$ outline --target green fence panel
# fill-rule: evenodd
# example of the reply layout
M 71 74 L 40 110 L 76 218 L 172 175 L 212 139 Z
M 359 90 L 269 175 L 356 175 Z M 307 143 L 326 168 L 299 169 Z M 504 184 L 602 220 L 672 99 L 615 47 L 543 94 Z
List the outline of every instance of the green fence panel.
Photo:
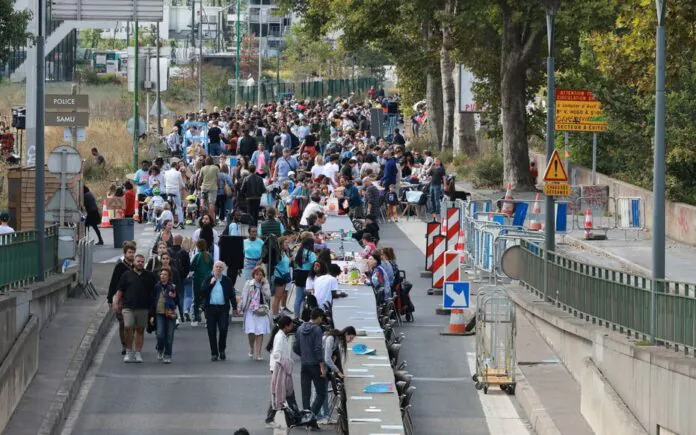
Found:
M 0 293 L 21 286 L 34 281 L 37 268 L 39 249 L 36 231 L 24 231 L 0 235 Z M 57 246 L 58 238 L 56 226 L 45 228 L 45 250 L 46 256 L 45 273 L 53 273 L 57 268 Z

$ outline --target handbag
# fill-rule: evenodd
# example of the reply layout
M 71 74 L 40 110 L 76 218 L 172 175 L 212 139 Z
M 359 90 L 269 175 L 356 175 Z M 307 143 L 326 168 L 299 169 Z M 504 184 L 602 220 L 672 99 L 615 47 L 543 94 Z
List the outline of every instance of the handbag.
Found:
M 226 197 L 231 197 L 233 196 L 233 192 L 232 187 L 225 183 L 224 186 L 224 192 Z
M 293 272 L 294 282 L 297 287 L 305 287 L 309 272 L 308 270 L 295 269 Z
M 176 311 L 174 309 L 166 308 L 164 314 L 167 319 L 176 319 L 177 317 Z
M 298 217 L 300 213 L 300 202 L 299 198 L 294 198 L 296 199 L 293 199 L 287 211 L 288 215 L 288 217 Z
M 263 317 L 268 315 L 269 308 L 268 306 L 264 304 L 265 305 L 261 305 L 251 312 L 256 316 Z

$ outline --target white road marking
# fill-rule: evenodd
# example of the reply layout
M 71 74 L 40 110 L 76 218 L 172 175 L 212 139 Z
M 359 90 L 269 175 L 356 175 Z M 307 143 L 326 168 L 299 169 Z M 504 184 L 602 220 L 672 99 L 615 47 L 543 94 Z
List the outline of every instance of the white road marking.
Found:
M 112 263 L 116 263 L 121 256 L 122 255 L 118 255 L 116 256 L 103 261 L 98 262 L 102 264 Z
M 91 365 L 81 385 L 77 396 L 71 408 L 63 428 L 61 435 L 72 435 L 74 429 L 95 379 L 97 373 L 100 367 L 112 339 L 118 330 L 118 324 L 114 324 L 110 331 L 104 336 L 99 348 L 94 357 Z

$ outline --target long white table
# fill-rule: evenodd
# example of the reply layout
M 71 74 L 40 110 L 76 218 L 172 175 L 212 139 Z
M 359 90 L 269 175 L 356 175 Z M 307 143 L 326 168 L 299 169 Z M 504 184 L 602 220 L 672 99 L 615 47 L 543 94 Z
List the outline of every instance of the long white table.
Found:
M 348 215 L 326 215 L 326 222 L 322 226 L 322 232 L 339 232 L 343 229 L 347 233 L 350 231 L 354 232 L 356 231 Z
M 333 311 L 335 328 L 343 328 L 347 326 L 354 326 L 359 334 L 349 347 L 344 366 L 349 431 L 351 435 L 404 434 L 398 395 L 394 381 L 393 369 L 390 364 L 383 333 L 377 318 L 375 297 L 371 287 L 362 285 L 354 286 L 341 284 L 338 288 L 348 294 L 348 297 L 334 300 Z M 392 392 L 376 394 L 362 392 L 365 386 L 376 382 L 392 384 Z M 351 349 L 354 344 L 363 344 L 377 352 L 371 355 L 355 355 Z

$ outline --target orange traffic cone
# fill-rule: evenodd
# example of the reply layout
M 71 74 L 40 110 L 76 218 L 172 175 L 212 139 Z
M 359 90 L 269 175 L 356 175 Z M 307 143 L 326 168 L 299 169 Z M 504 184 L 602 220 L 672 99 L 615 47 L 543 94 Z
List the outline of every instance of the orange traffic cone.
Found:
M 441 234 L 443 235 L 447 235 L 447 220 L 446 216 L 444 216 L 442 217 L 441 230 Z
M 107 209 L 107 204 L 106 200 L 103 200 L 103 206 L 101 222 L 99 226 L 101 228 L 111 228 L 112 226 L 110 222 L 109 215 L 109 213 Z
M 467 323 L 464 317 L 464 309 L 451 309 L 450 314 L 450 320 L 449 324 L 447 328 L 441 332 L 441 335 L 465 335 L 467 331 L 466 330 Z
M 540 202 L 540 193 L 536 193 L 531 212 L 532 216 L 530 220 L 529 229 L 534 231 L 538 231 L 542 228 L 540 222 L 536 220 L 541 213 Z
M 463 253 L 465 248 L 464 249 L 464 244 L 465 236 L 464 232 L 461 228 L 458 236 L 458 240 L 455 246 L 455 250 L 460 252 L 459 259 L 459 263 L 461 264 L 465 264 L 466 262 L 465 254 Z
M 593 238 L 592 228 L 593 230 L 592 215 L 591 210 L 587 209 L 585 213 L 585 219 L 584 228 L 585 232 L 584 237 L 587 241 L 588 240 Z
M 509 216 L 513 214 L 514 206 L 512 202 L 511 201 L 513 200 L 511 188 L 511 184 L 508 184 L 507 190 L 504 199 L 502 206 L 501 213 L 505 214 Z

